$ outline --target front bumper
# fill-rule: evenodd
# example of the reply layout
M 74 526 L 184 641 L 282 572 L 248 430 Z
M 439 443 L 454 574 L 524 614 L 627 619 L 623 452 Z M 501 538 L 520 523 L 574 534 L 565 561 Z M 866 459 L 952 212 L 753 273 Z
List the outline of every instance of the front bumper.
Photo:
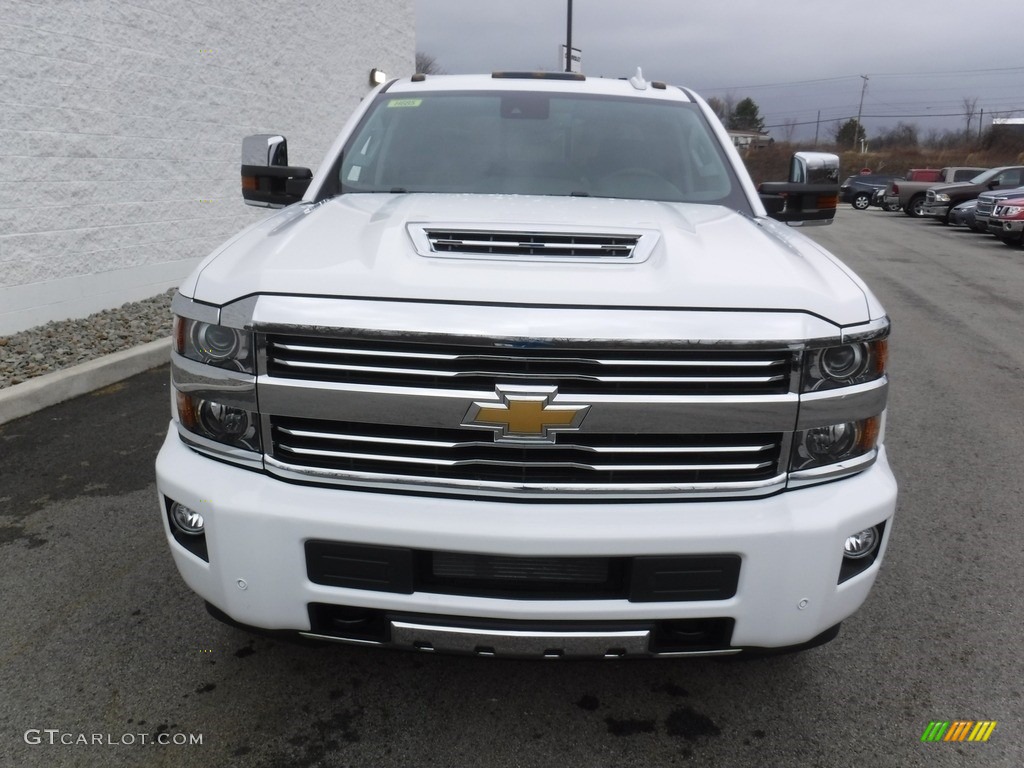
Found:
M 856 611 L 867 597 L 885 552 L 895 506 L 896 486 L 882 449 L 875 464 L 855 477 L 756 499 L 644 503 L 523 503 L 366 492 L 292 484 L 203 457 L 183 444 L 172 425 L 156 462 L 161 509 L 169 498 L 200 511 L 205 519 L 208 563 L 181 546 L 173 537 L 165 513 L 164 526 L 175 563 L 188 586 L 234 622 L 261 629 L 309 632 L 317 611 L 369 609 L 390 623 L 382 636 L 369 642 L 424 649 L 423 635 L 454 638 L 437 649 L 472 652 L 472 637 L 487 636 L 482 647 L 518 655 L 546 655 L 548 644 L 561 642 L 588 655 L 622 655 L 657 655 L 651 622 L 728 622 L 728 642 L 701 648 L 701 653 L 796 646 L 814 640 Z M 322 585 L 309 580 L 306 544 L 310 540 L 514 557 L 624 557 L 690 555 L 736 555 L 741 561 L 735 595 L 724 600 L 632 602 L 628 599 L 524 599 L 415 591 L 409 594 Z M 844 539 L 859 530 L 885 523 L 878 557 L 868 569 L 839 584 Z M 611 641 L 584 642 L 593 634 L 615 636 Z
M 926 216 L 946 218 L 945 217 L 950 209 L 950 205 L 943 203 L 926 203 L 922 208 L 922 215 Z

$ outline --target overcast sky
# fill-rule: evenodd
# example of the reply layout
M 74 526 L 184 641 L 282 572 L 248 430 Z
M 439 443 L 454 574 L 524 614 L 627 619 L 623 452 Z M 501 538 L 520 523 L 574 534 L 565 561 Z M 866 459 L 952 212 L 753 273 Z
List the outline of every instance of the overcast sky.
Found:
M 862 119 L 869 137 L 901 121 L 917 124 L 922 139 L 932 130 L 965 129 L 964 104 L 964 98 L 976 99 L 975 129 L 982 109 L 988 126 L 990 116 L 1024 116 L 1024 6 L 1019 1 L 979 3 L 948 0 L 831 2 L 808 0 L 573 0 L 573 47 L 581 49 L 584 74 L 623 77 L 642 65 L 645 77 L 694 88 L 704 97 L 753 98 L 773 136 L 783 139 L 787 120 L 804 124 L 794 130 L 796 138 L 813 138 L 820 109 L 822 138 L 830 137 L 835 121 L 857 116 L 864 76 L 868 76 Z M 565 42 L 568 0 L 415 0 L 418 50 L 434 56 L 445 73 L 489 72 L 500 69 L 556 69 L 559 46 Z

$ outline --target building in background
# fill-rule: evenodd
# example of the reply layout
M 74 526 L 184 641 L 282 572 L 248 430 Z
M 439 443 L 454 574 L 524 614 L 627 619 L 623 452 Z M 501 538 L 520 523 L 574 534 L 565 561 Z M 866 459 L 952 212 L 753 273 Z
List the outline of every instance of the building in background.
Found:
M 996 118 L 992 120 L 992 130 L 994 135 L 999 136 L 1005 136 L 1024 137 L 1024 117 L 1013 117 L 1011 118 Z
M 367 93 L 372 67 L 397 76 L 413 72 L 415 30 L 412 0 L 382 3 L 365 0 L 301 0 L 277 4 L 227 0 L 172 4 L 151 0 L 122 3 L 34 3 L 0 0 L 0 297 L 0 336 L 57 319 L 77 317 L 157 294 L 177 285 L 209 251 L 243 226 L 267 214 L 242 204 L 239 173 L 241 141 L 246 134 L 274 131 L 288 136 L 290 163 L 315 168 L 359 100 Z
M 774 139 L 766 132 L 728 129 L 729 134 L 735 147 L 742 151 L 753 149 L 762 149 L 774 144 Z

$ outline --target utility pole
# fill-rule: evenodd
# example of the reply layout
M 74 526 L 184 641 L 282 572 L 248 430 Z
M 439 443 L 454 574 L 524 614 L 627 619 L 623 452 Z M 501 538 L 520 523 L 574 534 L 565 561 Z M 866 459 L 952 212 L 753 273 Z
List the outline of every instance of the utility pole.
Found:
M 854 132 L 853 144 L 852 149 L 856 150 L 860 132 L 862 111 L 863 103 L 868 81 L 869 80 L 868 76 L 861 75 L 863 82 L 856 124 Z
M 821 111 L 819 109 L 817 113 L 814 147 L 817 150 L 819 140 L 820 120 Z
M 567 23 L 566 42 L 565 67 L 564 71 L 568 73 L 572 71 L 572 22 L 573 0 L 567 0 Z
M 984 110 L 985 109 L 981 108 L 979 118 L 979 124 L 978 139 L 980 143 L 982 136 Z

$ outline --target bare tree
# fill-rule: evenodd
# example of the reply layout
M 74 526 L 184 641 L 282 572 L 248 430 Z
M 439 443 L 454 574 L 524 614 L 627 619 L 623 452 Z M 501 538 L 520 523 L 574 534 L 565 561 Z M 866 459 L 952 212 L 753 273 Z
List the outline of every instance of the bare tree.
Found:
M 797 121 L 796 118 L 787 118 L 783 120 L 782 127 L 782 140 L 786 143 L 792 143 L 795 133 L 797 125 Z
M 728 120 L 729 116 L 725 103 L 723 100 L 716 97 L 710 97 L 707 100 L 709 106 L 719 119 L 724 123 Z
M 965 136 L 969 141 L 971 133 L 971 124 L 976 113 L 977 97 L 965 97 L 962 98 L 962 105 L 964 110 L 964 114 L 966 122 L 965 132 Z
M 876 149 L 887 148 L 916 148 L 920 142 L 917 125 L 900 121 L 892 128 L 886 129 L 873 139 L 873 143 Z
M 434 56 L 424 52 L 418 51 L 415 54 L 415 72 L 425 74 L 443 74 L 444 70 L 440 66 L 437 60 Z
M 721 98 L 715 97 L 711 97 L 707 100 L 709 105 L 723 123 L 728 124 L 732 118 L 735 112 L 737 104 L 737 98 L 734 93 L 730 92 Z

